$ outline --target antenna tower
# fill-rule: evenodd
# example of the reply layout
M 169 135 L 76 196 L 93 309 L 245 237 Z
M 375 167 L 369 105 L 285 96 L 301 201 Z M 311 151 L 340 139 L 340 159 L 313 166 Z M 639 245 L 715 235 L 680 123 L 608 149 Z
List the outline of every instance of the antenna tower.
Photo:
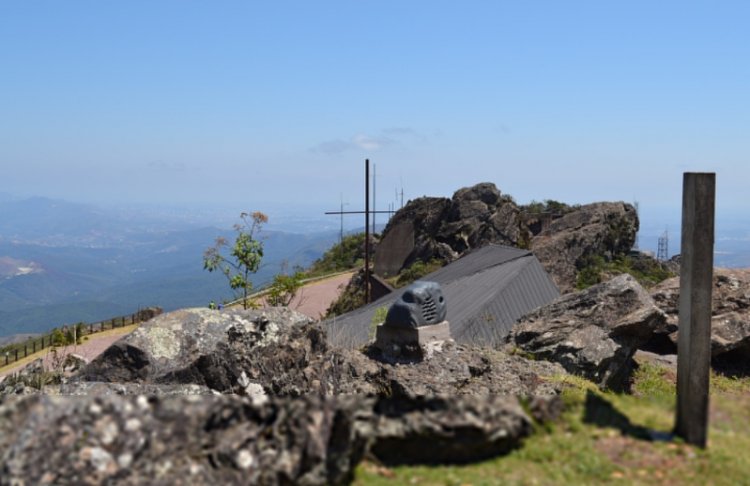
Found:
M 668 232 L 666 229 L 662 236 L 658 238 L 658 242 L 657 261 L 664 261 L 668 260 L 669 256 L 669 249 L 668 251 L 669 239 Z

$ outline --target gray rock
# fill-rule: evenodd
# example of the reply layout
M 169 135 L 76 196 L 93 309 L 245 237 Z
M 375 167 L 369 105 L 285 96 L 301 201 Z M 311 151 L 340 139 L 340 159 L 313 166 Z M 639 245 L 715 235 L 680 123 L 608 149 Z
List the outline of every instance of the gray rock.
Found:
M 527 223 L 531 215 L 525 215 L 509 196 L 503 195 L 492 183 L 482 183 L 458 190 L 451 199 L 443 198 L 425 197 L 411 201 L 393 216 L 375 253 L 375 269 L 390 277 L 418 261 L 426 262 L 435 259 L 448 263 L 470 250 L 494 243 L 532 249 L 563 293 L 575 290 L 578 270 L 586 265 L 588 257 L 597 256 L 607 258 L 626 253 L 632 248 L 639 225 L 637 214 L 633 206 L 622 202 L 599 202 L 571 208 L 564 214 L 551 217 L 544 229 L 532 232 Z
M 550 274 L 561 292 L 566 293 L 575 290 L 578 271 L 586 262 L 587 257 L 596 255 L 607 258 L 626 253 L 632 248 L 640 224 L 634 206 L 620 202 L 601 202 L 584 205 L 551 222 L 549 226 L 531 240 L 531 249 Z
M 378 349 L 350 350 L 331 348 L 321 326 L 292 311 L 275 309 L 273 315 L 263 311 L 230 311 L 220 312 L 201 309 L 166 314 L 144 325 L 139 334 L 118 342 L 86 367 L 76 379 L 80 382 L 131 382 L 141 384 L 196 384 L 224 393 L 243 393 L 262 396 L 259 386 L 265 394 L 276 396 L 298 396 L 312 393 L 328 395 L 347 394 L 390 395 L 468 394 L 555 395 L 561 386 L 552 377 L 566 373 L 559 365 L 528 360 L 520 356 L 510 356 L 501 351 L 473 348 L 446 342 L 438 349 L 431 349 L 427 359 L 409 366 L 383 359 Z M 163 351 L 165 334 L 169 340 L 169 352 Z
M 374 431 L 375 438 L 369 452 L 387 465 L 409 464 L 431 464 L 464 463 L 485 459 L 507 453 L 520 445 L 520 441 L 532 433 L 532 423 L 515 397 L 490 396 L 486 397 L 464 397 L 460 399 L 441 397 L 410 399 L 397 398 L 380 400 L 377 404 Z
M 750 269 L 726 269 L 716 268 L 714 272 L 712 299 L 711 346 L 712 357 L 720 359 L 728 358 L 732 361 L 742 361 L 747 362 L 750 357 Z M 655 302 L 667 314 L 667 322 L 658 332 L 668 337 L 675 347 L 677 343 L 679 324 L 678 320 L 679 284 L 679 276 L 664 281 L 652 289 L 651 294 Z
M 642 350 L 639 350 L 634 354 L 633 359 L 638 366 L 649 365 L 660 367 L 672 373 L 676 376 L 677 366 L 677 354 L 671 354 L 663 355 Z
M 351 480 L 353 468 L 361 458 L 368 438 L 358 432 L 358 421 L 372 421 L 372 398 L 317 398 L 312 396 L 290 400 L 276 399 L 259 406 L 246 399 L 232 396 L 176 397 L 112 396 L 6 398 L 0 402 L 0 432 L 4 433 L 0 446 L 0 484 L 254 484 L 297 484 L 318 485 L 347 483 Z
M 463 463 L 497 456 L 519 446 L 522 440 L 532 432 L 531 419 L 514 397 L 411 397 L 369 398 L 364 396 L 271 398 L 261 405 L 237 396 L 182 396 L 160 397 L 110 395 L 104 396 L 60 397 L 43 396 L 0 398 L 0 484 L 8 484 L 286 484 L 319 485 L 349 483 L 353 470 L 369 446 L 370 454 L 387 463 Z M 546 409 L 553 410 L 560 400 L 546 400 Z
M 373 387 L 376 393 L 386 396 L 472 395 L 481 396 L 500 395 L 509 396 L 555 396 L 559 394 L 562 386 L 557 378 L 567 373 L 559 364 L 527 359 L 521 356 L 508 354 L 504 351 L 464 346 L 451 341 L 445 341 L 439 349 L 432 349 L 428 358 L 407 365 L 399 362 L 382 361 L 381 351 L 375 348 L 370 349 L 372 359 L 355 354 L 348 361 L 357 372 L 369 386 Z
M 387 276 L 393 275 L 417 261 L 428 261 L 435 259 L 448 263 L 468 250 L 481 247 L 489 243 L 496 243 L 516 246 L 528 232 L 523 224 L 519 208 L 509 196 L 502 195 L 492 183 L 481 183 L 474 186 L 458 190 L 451 199 L 446 198 L 424 197 L 413 200 L 395 214 L 384 231 L 382 240 L 375 253 L 375 269 Z
M 508 338 L 511 344 L 537 357 L 560 363 L 567 371 L 590 379 L 603 387 L 621 389 L 625 387 L 633 364 L 632 356 L 640 346 L 649 340 L 655 329 L 664 324 L 665 315 L 655 304 L 647 292 L 630 275 L 622 275 L 578 293 L 565 295 L 551 304 L 528 315 L 515 326 Z
M 84 357 L 78 354 L 72 353 L 66 355 L 63 361 L 62 367 L 62 371 L 67 374 L 73 373 L 83 368 L 89 361 Z
M 150 383 L 193 383 L 203 385 L 219 390 L 229 389 L 237 383 L 240 372 L 220 366 L 224 359 L 230 330 L 250 336 L 254 346 L 262 347 L 271 344 L 290 327 L 300 326 L 312 321 L 308 317 L 285 308 L 272 308 L 260 310 L 227 310 L 219 311 L 200 308 L 180 310 L 161 315 L 142 325 L 134 332 L 114 344 L 82 370 L 78 378 L 83 381 L 135 382 Z

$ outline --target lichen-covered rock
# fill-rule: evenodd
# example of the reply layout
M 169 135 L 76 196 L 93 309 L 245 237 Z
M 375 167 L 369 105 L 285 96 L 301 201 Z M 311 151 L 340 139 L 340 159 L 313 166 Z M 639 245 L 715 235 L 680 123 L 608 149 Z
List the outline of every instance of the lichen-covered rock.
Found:
M 620 389 L 625 387 L 633 364 L 632 357 L 638 348 L 650 339 L 656 329 L 664 323 L 666 317 L 646 291 L 630 275 L 620 275 L 611 280 L 574 294 L 567 294 L 554 302 L 524 317 L 512 330 L 509 339 L 511 344 L 534 356 L 559 363 L 569 372 L 583 376 L 605 387 Z
M 53 397 L 40 395 L 33 397 L 0 399 L 0 478 L 0 484 L 261 484 L 265 485 L 288 484 L 326 485 L 347 483 L 351 480 L 353 468 L 362 457 L 368 438 L 357 431 L 358 420 L 372 421 L 372 399 L 357 397 L 324 399 L 311 396 L 291 400 L 277 399 L 259 405 L 235 396 L 170 397 L 118 396 Z
M 601 202 L 584 205 L 552 221 L 549 226 L 531 240 L 531 249 L 552 277 L 561 292 L 565 293 L 575 290 L 578 271 L 586 263 L 586 259 L 591 256 L 601 256 L 607 258 L 626 253 L 632 248 L 639 226 L 638 217 L 634 207 L 622 202 Z
M 472 348 L 449 342 L 432 351 L 428 359 L 407 366 L 384 359 L 376 349 L 360 350 L 337 349 L 329 345 L 322 327 L 291 311 L 279 312 L 272 317 L 264 311 L 202 311 L 198 313 L 181 311 L 165 315 L 146 324 L 140 335 L 119 342 L 86 367 L 76 379 L 80 382 L 133 382 L 143 384 L 196 384 L 224 393 L 247 393 L 280 396 L 355 394 L 382 395 L 410 395 L 451 394 L 554 395 L 559 392 L 559 384 L 551 378 L 566 372 L 558 365 L 530 360 L 497 350 Z M 145 329 L 150 326 L 169 326 L 171 359 L 162 354 L 157 361 L 152 350 L 165 348 L 163 344 L 149 341 L 162 338 L 163 332 Z M 190 325 L 177 327 L 175 320 L 189 317 Z M 208 325 L 213 327 L 211 340 L 204 339 Z M 136 353 L 143 358 L 137 360 L 126 359 Z M 206 316 L 204 323 L 200 324 L 200 316 Z
M 216 365 L 216 361 L 223 359 L 230 331 L 256 337 L 254 345 L 261 346 L 273 343 L 278 337 L 292 328 L 311 322 L 308 317 L 285 308 L 274 308 L 259 310 L 227 310 L 219 311 L 200 308 L 180 310 L 163 314 L 140 326 L 137 330 L 114 344 L 82 370 L 79 380 L 92 381 L 166 383 L 193 383 L 208 386 L 218 390 L 227 389 L 234 385 L 239 377 L 239 373 Z
M 476 461 L 509 452 L 532 432 L 531 419 L 514 397 L 397 397 L 377 398 L 365 396 L 272 398 L 261 404 L 236 396 L 106 396 L 56 397 L 41 395 L 29 397 L 0 397 L 0 484 L 261 484 L 265 485 L 288 484 L 321 485 L 348 483 L 354 468 L 366 451 L 388 464 L 457 463 Z M 545 401 L 550 410 L 558 401 Z

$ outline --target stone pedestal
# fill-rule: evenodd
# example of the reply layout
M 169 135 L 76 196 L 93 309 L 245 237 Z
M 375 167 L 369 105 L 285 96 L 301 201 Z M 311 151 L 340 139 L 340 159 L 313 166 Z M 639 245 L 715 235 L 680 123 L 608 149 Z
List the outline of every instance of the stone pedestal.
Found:
M 419 354 L 432 343 L 451 340 L 450 327 L 447 320 L 434 325 L 418 327 L 419 328 L 403 328 L 382 324 L 377 327 L 376 334 L 375 346 L 386 353 L 400 355 L 405 351 L 410 350 L 412 355 L 415 350 Z

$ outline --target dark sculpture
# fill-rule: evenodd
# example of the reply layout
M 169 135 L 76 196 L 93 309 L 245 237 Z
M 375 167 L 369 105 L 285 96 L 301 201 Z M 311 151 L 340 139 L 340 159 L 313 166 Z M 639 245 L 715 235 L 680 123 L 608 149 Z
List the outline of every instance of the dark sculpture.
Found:
M 436 282 L 418 281 L 407 287 L 401 297 L 392 305 L 387 314 L 384 325 L 392 327 L 415 328 L 437 324 L 445 320 L 447 310 L 441 287 Z

